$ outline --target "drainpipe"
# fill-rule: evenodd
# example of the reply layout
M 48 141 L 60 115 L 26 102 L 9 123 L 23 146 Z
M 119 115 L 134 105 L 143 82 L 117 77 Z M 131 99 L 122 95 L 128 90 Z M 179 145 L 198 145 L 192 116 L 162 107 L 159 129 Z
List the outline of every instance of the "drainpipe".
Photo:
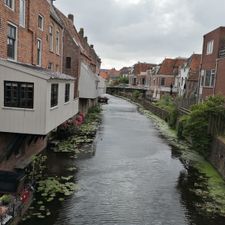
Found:
M 215 75 L 214 80 L 213 94 L 214 97 L 215 95 L 216 84 L 217 76 L 218 66 L 218 62 L 220 59 L 221 58 L 217 58 L 216 61 Z
M 30 20 L 31 22 L 30 18 L 31 4 L 31 0 L 29 0 L 28 3 L 28 18 L 27 23 L 28 31 L 31 33 L 32 37 L 32 43 L 31 47 L 32 45 L 31 53 L 32 51 L 31 58 L 31 64 L 34 64 L 34 44 L 36 43 L 35 40 L 35 35 L 33 31 L 30 26 Z

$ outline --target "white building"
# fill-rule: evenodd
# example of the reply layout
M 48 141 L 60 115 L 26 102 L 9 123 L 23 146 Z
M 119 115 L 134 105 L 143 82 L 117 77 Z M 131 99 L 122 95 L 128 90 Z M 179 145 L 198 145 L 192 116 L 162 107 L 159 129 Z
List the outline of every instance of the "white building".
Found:
M 106 80 L 100 76 L 97 78 L 99 79 L 98 88 L 98 96 L 102 96 L 102 95 L 106 94 Z
M 73 99 L 74 87 L 74 78 L 64 74 L 50 72 L 41 68 L 0 60 L 0 132 L 45 135 L 78 113 L 78 99 Z
M 82 62 L 81 63 L 81 69 L 80 74 L 78 87 L 79 93 L 79 111 L 84 113 L 86 114 L 87 113 L 89 108 L 95 105 L 96 105 L 98 96 L 99 96 L 98 92 L 99 78 L 90 68 L 89 66 Z
M 178 95 L 181 96 L 183 96 L 185 94 L 186 86 L 187 81 L 189 72 L 190 70 L 190 65 L 189 67 L 188 62 L 184 63 L 179 72 L 179 74 L 177 78 Z

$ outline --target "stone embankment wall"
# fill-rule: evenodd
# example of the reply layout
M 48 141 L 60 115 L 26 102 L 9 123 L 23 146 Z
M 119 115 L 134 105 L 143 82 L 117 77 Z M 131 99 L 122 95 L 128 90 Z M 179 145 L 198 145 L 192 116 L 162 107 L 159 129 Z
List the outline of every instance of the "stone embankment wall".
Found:
M 225 179 L 225 139 L 221 137 L 215 137 L 213 140 L 211 147 L 211 154 L 209 158 L 210 161 L 216 169 L 217 169 L 224 179 Z

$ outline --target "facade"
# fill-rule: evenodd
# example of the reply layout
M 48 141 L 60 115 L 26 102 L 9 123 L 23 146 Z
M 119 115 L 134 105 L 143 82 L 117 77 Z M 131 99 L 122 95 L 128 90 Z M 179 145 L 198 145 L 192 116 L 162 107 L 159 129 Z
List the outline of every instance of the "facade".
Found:
M 133 66 L 133 69 L 131 75 L 129 77 L 129 86 L 135 86 L 141 88 L 147 88 L 149 87 L 150 71 L 154 66 L 156 66 L 155 64 L 147 63 L 141 63 L 139 62 Z
M 204 35 L 201 66 L 200 71 L 201 69 L 200 76 L 201 80 L 199 86 L 199 100 L 203 100 L 209 96 L 212 96 L 216 94 L 220 94 L 225 95 L 224 80 L 225 58 L 225 39 L 224 41 L 225 33 L 225 27 L 220 27 Z
M 63 24 L 64 30 L 64 37 L 63 41 L 64 45 L 63 54 L 63 72 L 72 76 L 75 78 L 75 89 L 74 96 L 75 98 L 79 97 L 79 112 L 87 113 L 88 109 L 93 106 L 97 103 L 98 91 L 98 85 L 99 81 L 98 76 L 100 73 L 100 69 L 101 61 L 95 52 L 93 44 L 89 46 L 87 37 L 84 37 L 84 31 L 82 27 L 78 33 L 74 24 L 74 16 L 70 14 L 67 18 L 62 12 L 57 9 L 55 9 L 57 13 Z
M 199 75 L 201 59 L 201 55 L 199 54 L 192 54 L 190 58 L 182 65 L 179 71 L 178 80 L 178 95 L 181 96 L 188 98 L 192 97 L 196 97 L 198 93 Z
M 152 98 L 159 99 L 164 95 L 169 95 L 167 94 L 173 95 L 177 95 L 178 91 L 178 82 L 177 78 L 179 71 L 180 68 L 186 60 L 187 59 L 181 58 L 176 58 L 174 59 L 166 58 L 160 65 L 153 68 L 150 73 L 150 89 L 152 92 Z
M 51 1 L 45 0 L 34 1 L 30 0 L 10 0 L 6 1 L 0 1 L 0 91 L 0 101 L 2 105 L 0 116 L 1 125 L 0 128 L 0 148 L 1 170 L 12 170 L 20 166 L 19 161 L 23 166 L 27 166 L 22 161 L 30 162 L 29 158 L 43 150 L 46 146 L 48 133 L 73 116 L 78 112 L 78 100 L 74 99 L 72 94 L 74 91 L 74 78 L 62 73 L 63 33 L 63 25 L 56 13 Z

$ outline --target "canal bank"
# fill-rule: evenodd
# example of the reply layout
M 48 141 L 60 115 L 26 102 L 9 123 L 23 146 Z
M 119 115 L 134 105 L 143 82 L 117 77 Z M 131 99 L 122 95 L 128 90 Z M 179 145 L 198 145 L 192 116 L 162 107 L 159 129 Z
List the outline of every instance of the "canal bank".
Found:
M 157 225 L 161 224 L 166 225 L 216 225 L 220 225 L 224 224 L 224 219 L 203 214 L 196 210 L 195 205 L 201 201 L 190 189 L 194 188 L 197 181 L 198 183 L 198 175 L 194 169 L 180 162 L 179 151 L 166 140 L 156 128 L 153 122 L 143 115 L 139 113 L 136 106 L 124 100 L 110 96 L 109 104 L 103 107 L 102 123 L 98 132 L 95 144 L 95 155 L 89 155 L 81 160 L 68 159 L 65 155 L 58 156 L 53 154 L 50 158 L 51 164 L 51 168 L 63 174 L 67 166 L 71 167 L 75 165 L 78 167 L 78 173 L 71 172 L 78 187 L 78 191 L 61 202 L 52 202 L 49 207 L 53 210 L 52 215 L 47 218 L 41 219 L 35 218 L 22 224 L 43 225 L 57 225 L 102 224 L 106 225 L 117 224 L 125 225 L 136 224 Z

